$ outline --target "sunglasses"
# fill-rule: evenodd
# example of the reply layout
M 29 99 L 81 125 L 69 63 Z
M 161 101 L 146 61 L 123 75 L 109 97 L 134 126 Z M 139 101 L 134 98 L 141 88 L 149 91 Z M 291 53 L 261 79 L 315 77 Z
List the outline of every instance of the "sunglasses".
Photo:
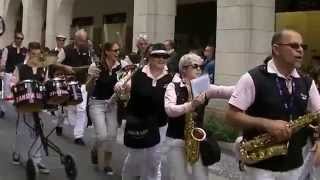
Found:
M 120 49 L 115 49 L 113 50 L 110 51 L 116 52 L 120 52 Z
M 305 44 L 293 43 L 277 43 L 277 45 L 281 45 L 286 46 L 292 47 L 291 48 L 296 50 L 300 48 L 300 47 L 304 50 L 305 50 L 309 47 Z
M 21 37 L 15 37 L 15 39 L 19 40 L 23 40 L 25 38 Z
M 165 59 L 169 58 L 169 56 L 164 54 L 152 54 L 151 57 L 157 58 L 161 58 Z
M 194 69 L 201 69 L 202 70 L 204 66 L 203 65 L 195 64 L 191 64 L 193 65 L 188 65 L 183 67 L 192 67 Z

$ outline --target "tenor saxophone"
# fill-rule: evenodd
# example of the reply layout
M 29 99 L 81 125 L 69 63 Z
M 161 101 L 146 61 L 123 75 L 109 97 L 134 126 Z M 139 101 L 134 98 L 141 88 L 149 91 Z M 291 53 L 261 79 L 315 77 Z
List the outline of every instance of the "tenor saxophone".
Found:
M 284 143 L 276 143 L 273 141 L 273 137 L 268 133 L 264 133 L 264 134 L 259 135 L 250 140 L 246 141 L 245 140 L 240 143 L 240 157 L 241 161 L 245 164 L 254 164 L 267 159 L 278 156 L 285 155 L 288 153 L 288 148 L 289 144 L 288 142 Z M 295 133 L 301 129 L 315 122 L 318 123 L 320 122 L 320 113 L 310 113 L 303 116 L 297 118 L 296 120 L 289 122 L 289 127 L 293 129 L 293 133 Z
M 206 134 L 204 130 L 202 128 L 196 127 L 195 126 L 194 116 L 195 112 L 187 112 L 185 116 L 185 126 L 184 130 L 185 146 L 185 155 L 186 159 L 191 165 L 198 161 L 200 153 L 200 142 L 204 140 L 206 138 Z M 188 96 L 189 103 L 192 99 L 192 93 L 191 89 L 187 84 Z

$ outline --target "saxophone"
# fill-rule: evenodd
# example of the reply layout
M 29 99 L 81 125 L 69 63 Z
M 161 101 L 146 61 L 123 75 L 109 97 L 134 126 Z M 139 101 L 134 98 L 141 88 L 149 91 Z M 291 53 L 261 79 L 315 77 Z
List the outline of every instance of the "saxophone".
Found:
M 196 112 L 189 112 L 185 114 L 185 126 L 184 130 L 185 146 L 185 155 L 186 159 L 191 165 L 198 161 L 200 153 L 200 142 L 204 140 L 206 138 L 206 134 L 205 131 L 201 128 L 195 127 L 195 123 L 193 117 L 195 113 Z M 191 101 L 193 98 L 191 90 L 191 87 L 187 85 L 188 95 L 188 101 Z
M 283 143 L 277 143 L 273 142 L 273 138 L 269 133 L 265 133 L 255 137 L 251 140 L 245 141 L 240 142 L 240 157 L 241 161 L 245 164 L 254 164 L 267 159 L 277 156 L 286 155 L 288 152 L 289 142 Z M 293 132 L 294 133 L 307 126 L 315 122 L 320 122 L 320 113 L 310 113 L 303 116 L 298 117 L 296 120 L 289 122 L 289 127 L 292 128 Z

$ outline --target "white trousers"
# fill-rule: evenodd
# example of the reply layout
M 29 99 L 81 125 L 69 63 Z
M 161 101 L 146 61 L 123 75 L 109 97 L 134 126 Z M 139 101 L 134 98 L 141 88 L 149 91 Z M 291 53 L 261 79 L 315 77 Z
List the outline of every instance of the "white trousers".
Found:
M 20 161 L 22 162 L 26 162 L 31 157 L 35 164 L 40 163 L 42 158 L 43 150 L 42 144 L 39 136 L 37 136 L 35 130 L 33 129 L 34 127 L 34 122 L 33 117 L 31 113 L 20 113 L 16 128 L 16 137 L 15 152 L 19 154 L 20 156 Z
M 170 176 L 170 180 L 208 180 L 208 167 L 204 166 L 202 163 L 201 157 L 194 165 L 193 163 L 192 167 L 186 160 L 185 155 L 185 144 L 184 140 L 170 138 L 168 136 L 166 141 L 169 149 L 168 151 L 168 155 L 167 159 L 168 163 L 168 167 Z
M 103 144 L 108 144 L 108 148 L 108 149 L 112 150 L 112 144 L 116 141 L 117 135 L 118 124 L 117 121 L 117 103 L 106 100 L 99 100 L 89 99 L 89 104 L 88 102 L 89 109 L 89 113 L 93 123 L 95 129 L 96 139 L 96 148 L 100 148 Z
M 12 73 L 4 73 L 3 82 L 4 83 L 3 88 L 4 97 L 11 97 L 12 95 L 11 89 L 10 86 L 11 81 L 12 77 Z
M 140 178 L 140 180 L 161 180 L 161 155 L 160 148 L 159 144 L 153 147 L 142 149 L 138 149 L 128 148 L 128 153 L 125 159 L 122 171 L 122 180 L 136 180 Z
M 87 124 L 87 116 L 86 112 L 87 100 L 87 93 L 85 87 L 85 85 L 81 85 L 81 91 L 83 100 L 80 104 L 73 106 L 68 106 L 64 109 L 66 109 L 67 117 L 68 120 L 70 125 L 74 126 L 74 130 L 73 132 L 74 138 L 81 138 L 84 136 L 84 132 Z
M 299 180 L 299 177 L 301 173 L 302 169 L 301 167 L 296 169 L 284 172 L 275 172 L 267 170 L 250 167 L 245 167 L 245 171 L 242 176 L 241 179 L 242 180 Z

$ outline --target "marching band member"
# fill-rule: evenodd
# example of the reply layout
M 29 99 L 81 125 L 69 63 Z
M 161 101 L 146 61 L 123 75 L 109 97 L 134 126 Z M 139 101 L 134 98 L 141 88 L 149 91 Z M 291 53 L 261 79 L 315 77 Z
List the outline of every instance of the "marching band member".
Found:
M 83 138 L 85 129 L 87 124 L 87 116 L 86 112 L 87 100 L 87 93 L 85 89 L 85 85 L 87 78 L 87 69 L 90 65 L 91 61 L 88 45 L 88 35 L 86 31 L 80 28 L 75 34 L 75 39 L 74 43 L 67 46 L 61 50 L 58 55 L 58 63 L 62 63 L 71 73 L 75 68 L 82 69 L 78 71 L 80 72 L 76 72 L 76 79 L 81 85 L 82 99 L 84 100 L 80 104 L 73 106 L 66 106 L 68 121 L 74 126 L 74 130 L 73 134 L 75 139 L 74 138 L 74 143 L 78 145 L 85 145 Z
M 39 134 L 35 130 L 33 118 L 39 118 L 39 113 L 20 113 L 19 118 L 17 122 L 16 137 L 16 142 L 15 151 L 13 154 L 13 164 L 18 165 L 27 161 L 29 157 L 28 152 L 30 145 L 35 144 L 30 151 L 30 156 L 34 163 L 36 168 L 42 173 L 48 174 L 49 170 L 41 163 L 42 155 L 42 144 L 40 140 Z M 40 43 L 36 42 L 30 42 L 28 48 L 28 57 L 25 64 L 18 65 L 14 72 L 11 80 L 12 84 L 16 84 L 24 80 L 35 80 L 41 82 L 43 82 L 45 78 L 45 73 L 43 68 L 40 68 L 40 59 L 42 55 L 40 48 Z
M 96 141 L 92 151 L 94 158 L 97 157 L 97 151 L 103 149 L 105 156 L 105 167 L 104 169 L 107 174 L 111 174 L 113 173 L 110 162 L 112 157 L 112 146 L 115 142 L 117 134 L 118 125 L 117 120 L 117 102 L 113 99 L 112 95 L 114 94 L 114 86 L 117 82 L 117 74 L 121 73 L 122 68 L 126 65 L 126 62 L 118 60 L 119 56 L 120 48 L 119 44 L 115 42 L 111 43 L 108 42 L 104 44 L 102 52 L 102 57 L 99 63 L 95 63 L 91 64 L 88 70 L 89 78 L 86 84 L 87 90 L 90 94 L 88 106 L 89 106 L 89 114 L 94 126 L 96 135 Z M 94 163 L 98 160 L 93 160 Z
M 126 91 L 130 87 L 130 97 L 127 108 L 126 125 L 124 135 L 124 143 L 128 148 L 129 151 L 124 163 L 122 175 L 123 180 L 135 179 L 139 177 L 146 180 L 161 180 L 161 163 L 160 140 L 159 126 L 165 128 L 167 116 L 164 109 L 164 94 L 166 86 L 171 82 L 172 76 L 168 73 L 166 65 L 166 60 L 169 56 L 163 44 L 159 43 L 153 45 L 150 54 L 148 64 L 144 66 L 134 73 L 131 79 L 131 83 L 125 84 L 121 81 L 115 85 L 116 92 Z
M 233 91 L 233 86 L 222 86 L 210 85 L 208 91 L 194 98 L 192 101 L 188 101 L 188 88 L 191 86 L 190 81 L 200 76 L 201 74 L 201 68 L 203 61 L 200 56 L 193 53 L 189 53 L 181 57 L 179 64 L 179 72 L 174 77 L 172 81 L 168 86 L 165 93 L 165 110 L 169 117 L 167 133 L 167 143 L 169 147 L 168 158 L 167 156 L 169 168 L 170 180 L 186 180 L 190 179 L 204 180 L 208 180 L 208 168 L 202 164 L 202 160 L 200 157 L 198 161 L 191 165 L 192 169 L 192 174 L 188 173 L 188 163 L 185 156 L 185 137 L 184 132 L 186 124 L 186 113 L 195 112 L 198 114 L 193 117 L 194 122 L 198 127 L 202 128 L 204 114 L 204 110 L 209 98 L 224 98 L 226 99 L 230 97 Z
M 10 88 L 10 81 L 12 77 L 12 74 L 14 70 L 17 65 L 24 62 L 27 54 L 28 49 L 27 48 L 22 46 L 22 41 L 23 43 L 24 36 L 22 32 L 16 32 L 14 35 L 14 39 L 13 43 L 5 48 L 4 49 L 2 53 L 0 65 L 0 71 L 4 73 L 3 76 L 3 85 L 4 89 L 2 89 L 3 93 L 3 97 L 8 98 L 12 97 L 12 94 Z
M 286 29 L 275 33 L 273 36 L 271 44 L 272 48 L 272 59 L 265 64 L 256 67 L 250 70 L 241 77 L 229 102 L 229 108 L 226 115 L 231 124 L 242 129 L 243 129 L 243 139 L 248 140 L 262 133 L 266 132 L 270 134 L 274 143 L 282 143 L 289 142 L 287 155 L 277 156 L 252 164 L 246 164 L 242 179 L 251 180 L 298 180 L 301 173 L 303 161 L 302 153 L 302 149 L 306 144 L 308 138 L 311 134 L 307 128 L 303 128 L 293 134 L 293 130 L 288 123 L 309 112 L 318 112 L 320 109 L 320 97 L 314 81 L 310 78 L 298 73 L 297 68 L 300 68 L 303 60 L 304 51 L 303 38 L 299 33 L 293 30 Z M 317 140 L 314 145 L 314 165 L 320 165 L 320 144 Z

